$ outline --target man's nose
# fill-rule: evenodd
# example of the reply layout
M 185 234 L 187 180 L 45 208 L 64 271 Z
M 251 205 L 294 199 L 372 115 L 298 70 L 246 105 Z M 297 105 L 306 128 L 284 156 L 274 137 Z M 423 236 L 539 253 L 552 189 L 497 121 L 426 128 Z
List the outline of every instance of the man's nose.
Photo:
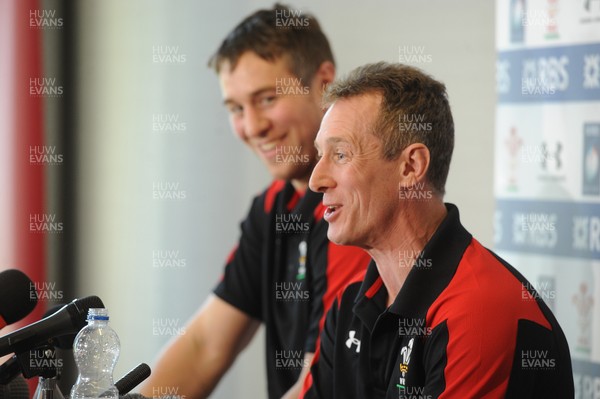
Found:
M 317 192 L 325 192 L 326 190 L 335 186 L 335 182 L 331 175 L 330 164 L 324 156 L 317 163 L 314 168 L 309 181 L 309 186 L 312 191 Z
M 268 119 L 264 116 L 262 112 L 252 107 L 245 108 L 244 117 L 244 127 L 243 125 L 245 136 L 249 138 L 257 137 L 261 137 L 265 135 L 268 130 L 269 124 Z

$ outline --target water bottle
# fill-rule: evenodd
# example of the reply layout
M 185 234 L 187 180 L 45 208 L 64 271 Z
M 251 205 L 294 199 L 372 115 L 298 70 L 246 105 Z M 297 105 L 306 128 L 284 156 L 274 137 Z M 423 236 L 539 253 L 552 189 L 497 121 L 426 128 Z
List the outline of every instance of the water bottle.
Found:
M 120 348 L 120 342 L 118 336 L 108 324 L 109 319 L 107 310 L 103 308 L 91 308 L 88 312 L 87 321 L 88 325 L 81 329 L 75 338 L 73 348 L 75 360 L 79 371 L 79 375 L 71 392 L 71 399 L 89 399 L 93 398 L 110 399 L 118 399 L 119 394 L 113 380 L 113 371 L 119 356 Z

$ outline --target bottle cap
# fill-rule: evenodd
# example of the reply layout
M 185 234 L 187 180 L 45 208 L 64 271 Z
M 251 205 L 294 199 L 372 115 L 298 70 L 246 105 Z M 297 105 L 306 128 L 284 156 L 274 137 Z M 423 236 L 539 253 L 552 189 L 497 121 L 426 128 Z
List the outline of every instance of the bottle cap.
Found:
M 108 312 L 106 308 L 89 308 L 88 313 L 87 320 L 109 320 Z

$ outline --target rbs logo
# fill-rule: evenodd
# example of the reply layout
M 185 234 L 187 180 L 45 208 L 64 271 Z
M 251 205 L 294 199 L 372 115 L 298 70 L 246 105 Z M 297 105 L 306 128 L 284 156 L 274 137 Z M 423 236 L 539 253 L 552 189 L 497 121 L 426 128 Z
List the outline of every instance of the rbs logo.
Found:
M 560 57 L 543 57 L 532 59 L 524 59 L 522 66 L 522 94 L 537 95 L 542 95 L 553 94 L 557 91 L 564 91 L 568 89 L 569 85 L 569 77 L 567 67 L 569 60 L 567 56 L 564 55 Z

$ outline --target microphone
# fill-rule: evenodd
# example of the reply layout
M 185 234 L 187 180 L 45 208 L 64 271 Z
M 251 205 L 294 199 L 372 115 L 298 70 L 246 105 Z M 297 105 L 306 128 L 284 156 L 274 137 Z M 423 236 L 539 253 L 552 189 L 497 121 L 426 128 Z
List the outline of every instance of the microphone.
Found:
M 115 383 L 115 385 L 120 395 L 124 395 L 128 393 L 143 381 L 150 376 L 151 370 L 149 366 L 145 363 L 141 363 L 129 372 L 123 377 Z
M 0 366 L 0 385 L 9 383 L 19 375 L 21 374 L 26 378 L 31 378 L 35 376 L 40 376 L 46 378 L 51 378 L 59 375 L 58 367 L 61 367 L 62 359 L 58 359 L 54 348 L 49 345 L 46 345 L 15 355 Z
M 10 269 L 0 272 L 0 330 L 7 325 L 17 322 L 27 316 L 35 307 L 37 303 L 37 297 L 34 284 L 24 273 L 16 269 Z
M 0 386 L 5 385 L 10 383 L 18 376 L 22 373 L 20 364 L 16 355 L 12 355 L 14 356 L 8 360 L 1 365 L 0 366 Z
M 22 374 L 27 378 L 31 378 L 36 375 L 42 375 L 47 378 L 52 376 L 49 371 L 37 369 L 34 371 L 30 369 L 31 355 L 34 351 L 42 349 L 48 349 L 52 346 L 58 349 L 71 350 L 76 333 L 53 337 L 48 341 L 48 345 L 44 345 L 40 348 L 33 349 L 24 353 L 14 355 L 7 361 L 0 365 L 0 385 L 9 383 L 15 379 L 18 375 Z M 45 312 L 42 319 L 50 316 L 66 305 L 64 304 L 59 304 L 52 307 Z M 51 364 L 52 359 L 48 358 L 48 363 Z M 43 358 L 38 355 L 37 358 Z M 29 359 L 26 358 L 29 354 Z
M 58 349 L 69 350 L 73 350 L 73 343 L 78 331 L 76 331 L 71 333 L 54 337 L 49 340 L 49 344 L 53 346 Z M 46 311 L 42 317 L 42 319 L 51 316 L 65 306 L 64 302 L 63 304 L 58 304 L 50 308 Z
M 103 308 L 104 305 L 99 297 L 95 296 L 91 296 L 80 299 L 76 299 L 50 316 L 15 331 L 0 338 L 0 357 L 13 352 L 18 353 L 24 352 L 41 345 L 58 336 L 74 333 L 78 331 L 86 325 L 87 312 L 91 308 Z
M 29 389 L 27 383 L 23 377 L 20 377 L 15 379 L 10 383 L 6 385 L 0 385 L 0 399 L 29 399 Z

